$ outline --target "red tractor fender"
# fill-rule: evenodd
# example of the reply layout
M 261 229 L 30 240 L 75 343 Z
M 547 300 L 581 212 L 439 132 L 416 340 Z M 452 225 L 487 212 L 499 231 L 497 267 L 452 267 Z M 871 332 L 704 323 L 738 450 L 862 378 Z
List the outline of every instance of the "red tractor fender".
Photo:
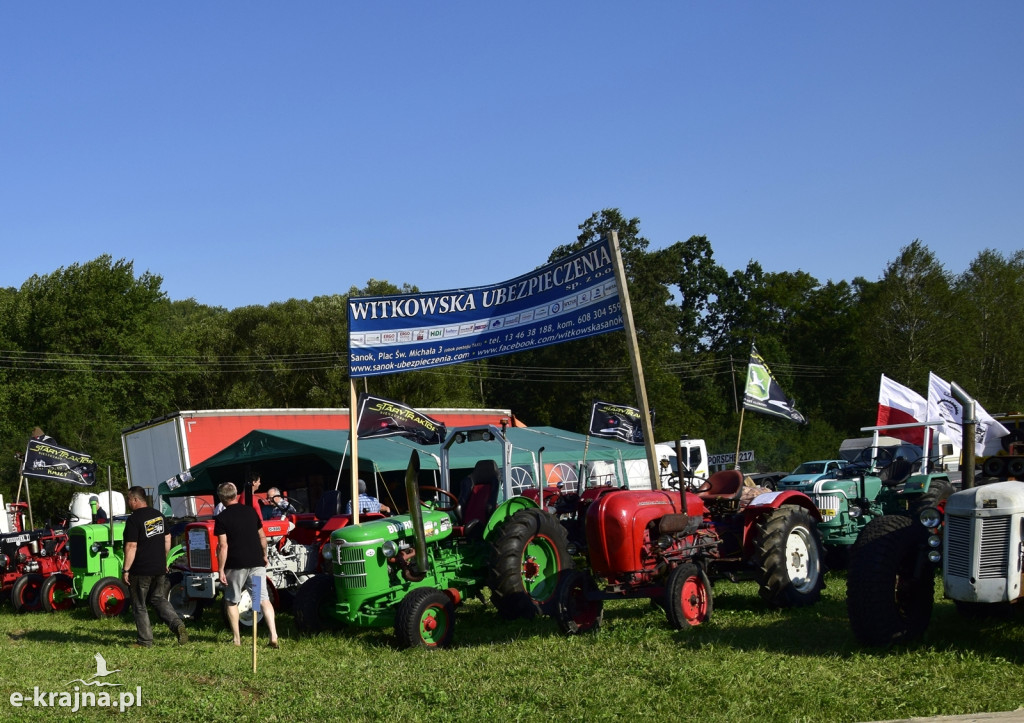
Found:
M 763 516 L 781 508 L 785 505 L 797 506 L 806 509 L 815 522 L 821 522 L 822 518 L 820 512 L 812 500 L 804 493 L 793 490 L 783 490 L 785 491 L 768 492 L 755 497 L 743 511 L 744 517 L 743 545 L 744 553 L 748 555 L 752 553 L 757 521 Z

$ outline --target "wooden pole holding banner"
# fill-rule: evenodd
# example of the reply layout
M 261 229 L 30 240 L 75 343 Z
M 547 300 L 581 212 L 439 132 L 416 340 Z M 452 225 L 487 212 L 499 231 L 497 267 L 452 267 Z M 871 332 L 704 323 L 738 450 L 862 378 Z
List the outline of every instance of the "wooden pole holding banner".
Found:
M 655 443 L 653 435 L 653 425 L 651 421 L 643 372 L 632 314 L 627 282 L 619 245 L 617 232 L 613 230 L 610 234 L 610 248 L 612 255 L 613 265 L 623 316 L 624 328 L 641 418 L 641 423 L 652 489 L 661 490 L 660 472 L 655 449 Z
M 352 524 L 359 524 L 359 499 L 358 484 L 359 466 L 357 424 L 358 405 L 356 388 L 354 379 L 350 376 L 350 419 L 349 436 L 351 448 L 351 488 Z
M 252 668 L 254 675 L 257 670 L 257 633 L 259 614 L 261 607 L 262 585 L 263 579 L 258 576 L 253 576 L 251 585 L 252 613 Z

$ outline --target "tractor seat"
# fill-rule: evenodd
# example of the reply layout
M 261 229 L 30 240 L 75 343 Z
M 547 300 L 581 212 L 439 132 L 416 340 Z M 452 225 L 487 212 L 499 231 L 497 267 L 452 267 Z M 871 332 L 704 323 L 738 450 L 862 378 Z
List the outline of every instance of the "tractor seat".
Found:
M 731 469 L 717 472 L 711 475 L 705 484 L 707 488 L 698 491 L 699 497 L 706 502 L 721 501 L 725 502 L 738 501 L 742 495 L 743 487 L 743 475 L 739 470 Z
M 890 487 L 894 487 L 905 482 L 910 476 L 913 470 L 913 463 L 902 457 L 897 457 L 883 470 L 880 476 L 883 484 Z
M 459 498 L 462 524 L 455 527 L 455 534 L 462 537 L 476 537 L 482 535 L 484 526 L 496 508 L 499 484 L 497 463 L 493 460 L 479 460 L 471 473 L 461 482 Z

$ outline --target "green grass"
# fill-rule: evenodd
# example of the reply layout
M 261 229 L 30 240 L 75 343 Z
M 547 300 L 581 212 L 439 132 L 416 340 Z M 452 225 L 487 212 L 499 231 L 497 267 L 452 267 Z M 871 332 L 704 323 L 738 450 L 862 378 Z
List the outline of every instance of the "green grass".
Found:
M 135 629 L 130 618 L 94 620 L 86 608 L 58 614 L 15 615 L 7 604 L 0 612 L 4 654 L 0 659 L 0 717 L 45 721 L 70 715 L 59 710 L 9 707 L 11 691 L 70 691 L 67 681 L 92 675 L 96 651 L 119 673 L 107 678 L 131 690 L 141 685 L 144 702 L 128 714 L 134 720 L 260 720 L 264 721 L 553 720 L 864 721 L 1013 710 L 1024 704 L 1022 620 L 977 621 L 960 618 L 950 602 L 939 601 L 925 643 L 887 651 L 863 650 L 855 644 L 846 619 L 843 575 L 831 574 L 823 601 L 801 610 L 773 611 L 762 606 L 753 583 L 715 585 L 715 612 L 709 624 L 683 632 L 670 629 L 661 610 L 641 601 L 607 603 L 604 628 L 596 635 L 563 638 L 552 620 L 504 622 L 478 600 L 467 603 L 457 612 L 456 647 L 447 651 L 396 650 L 391 631 L 335 632 L 299 639 L 289 614 L 279 615 L 282 649 L 266 649 L 266 630 L 261 629 L 257 674 L 252 674 L 251 643 L 235 649 L 214 608 L 191 631 L 191 643 L 179 648 L 166 628 L 158 627 L 154 649 L 131 649 Z M 87 720 L 108 719 L 117 713 L 92 709 L 72 715 Z

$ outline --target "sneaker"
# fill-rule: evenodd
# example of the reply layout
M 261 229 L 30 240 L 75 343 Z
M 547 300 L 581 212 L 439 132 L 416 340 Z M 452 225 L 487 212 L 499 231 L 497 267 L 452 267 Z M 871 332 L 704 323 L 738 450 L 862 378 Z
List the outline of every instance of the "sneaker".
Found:
M 176 630 L 177 638 L 179 645 L 184 644 L 188 642 L 188 637 L 187 630 L 184 624 L 180 623 Z

